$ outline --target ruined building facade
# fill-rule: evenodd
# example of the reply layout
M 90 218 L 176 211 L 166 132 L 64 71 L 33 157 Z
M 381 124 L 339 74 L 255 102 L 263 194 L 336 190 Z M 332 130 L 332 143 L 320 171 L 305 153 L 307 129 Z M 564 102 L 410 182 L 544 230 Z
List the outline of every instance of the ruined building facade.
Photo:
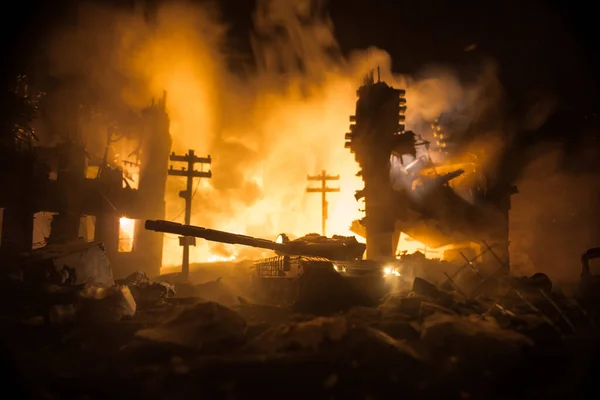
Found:
M 466 172 L 465 163 L 450 161 L 435 165 L 429 155 L 429 141 L 423 140 L 411 131 L 406 130 L 404 124 L 406 108 L 405 92 L 380 81 L 375 82 L 372 73 L 357 92 L 356 115 L 350 117 L 350 132 L 346 134 L 346 146 L 354 155 L 361 169 L 359 173 L 364 182 L 364 189 L 357 192 L 356 198 L 365 200 L 365 218 L 353 224 L 353 231 L 367 239 L 367 258 L 383 260 L 394 258 L 401 231 L 430 248 L 469 243 L 479 246 L 485 261 L 508 271 L 508 219 L 510 207 L 510 196 L 517 192 L 515 187 L 499 181 L 493 181 L 475 166 L 476 178 L 459 180 Z M 467 185 L 468 197 L 460 194 L 460 185 Z
M 58 245 L 83 238 L 103 243 L 117 278 L 138 270 L 158 276 L 162 262 L 163 234 L 143 230 L 143 219 L 165 219 L 165 203 L 164 199 L 171 142 L 165 96 L 142 111 L 139 140 L 139 179 L 136 189 L 125 183 L 122 168 L 109 166 L 105 159 L 98 167 L 98 174 L 89 174 L 88 155 L 83 145 L 72 142 L 64 142 L 52 147 L 34 147 L 28 152 L 22 153 L 20 169 L 13 175 L 3 174 L 1 184 L 14 190 L 0 192 L 0 207 L 2 211 L 2 227 L 0 256 L 7 258 L 31 251 L 32 247 L 35 215 L 41 212 L 51 213 L 50 231 L 45 240 L 48 245 Z M 136 227 L 130 251 L 122 251 L 122 222 L 125 218 Z M 89 236 L 86 231 L 86 221 L 92 221 L 93 233 Z

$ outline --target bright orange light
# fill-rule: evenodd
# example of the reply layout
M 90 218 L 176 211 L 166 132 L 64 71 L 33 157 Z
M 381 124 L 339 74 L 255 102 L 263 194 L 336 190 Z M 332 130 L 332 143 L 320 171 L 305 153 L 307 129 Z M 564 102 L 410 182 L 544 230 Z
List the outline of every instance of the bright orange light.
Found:
M 442 258 L 445 247 L 436 249 L 428 247 L 422 243 L 417 241 L 413 239 L 409 236 L 404 233 L 401 233 L 399 241 L 398 240 L 397 254 L 401 254 L 406 251 L 407 254 L 411 254 L 416 252 L 420 252 L 424 254 L 426 258 Z
M 199 184 L 192 210 L 192 224 L 263 238 L 272 238 L 282 231 L 296 237 L 321 230 L 321 197 L 305 194 L 306 175 L 324 169 L 340 177 L 339 183 L 340 192 L 328 195 L 328 234 L 353 235 L 349 229 L 353 220 L 362 218 L 361 206 L 354 198 L 355 191 L 363 187 L 362 178 L 355 176 L 359 169 L 352 153 L 343 147 L 345 133 L 348 129 L 348 116 L 354 113 L 357 83 L 350 77 L 331 77 L 330 83 L 314 89 L 315 95 L 307 98 L 302 92 L 291 89 L 286 92 L 268 91 L 256 94 L 252 111 L 242 125 L 230 129 L 229 147 L 236 151 L 238 137 L 249 130 L 258 133 L 244 138 L 244 146 L 260 149 L 260 156 L 248 161 L 245 152 L 228 154 L 227 146 L 215 144 L 207 145 L 205 136 L 195 139 L 186 139 L 186 146 L 177 147 L 176 138 L 189 135 L 174 134 L 174 152 L 185 152 L 187 148 L 203 149 L 213 157 L 213 179 L 203 179 Z M 185 188 L 183 179 L 169 178 L 166 197 L 167 217 L 180 215 L 183 203 L 176 193 Z M 181 261 L 181 249 L 176 241 L 166 237 L 164 244 L 163 266 L 179 265 Z M 212 244 L 198 239 L 196 246 L 190 249 L 191 262 L 204 262 L 215 259 L 211 251 Z M 237 163 L 244 165 L 237 186 L 223 190 L 223 180 L 218 184 L 218 173 L 225 173 Z M 177 99 L 178 92 L 169 92 L 170 110 L 180 103 L 199 103 L 193 100 Z M 190 110 L 189 123 L 184 123 L 188 116 L 180 114 L 182 121 L 178 127 L 193 126 L 193 115 Z M 212 204 L 212 209 L 207 209 L 207 202 Z M 176 121 L 174 112 L 172 120 Z
M 207 262 L 230 262 L 235 260 L 236 259 L 236 255 L 232 255 L 228 257 L 222 257 L 213 255 L 208 258 Z
M 133 244 L 135 228 L 135 220 L 124 217 L 119 219 L 119 239 L 118 252 L 131 252 L 133 248 Z
M 128 186 L 133 189 L 138 189 L 139 187 L 140 169 L 139 165 L 134 163 L 128 162 L 123 162 L 123 172 L 124 176 L 123 187 Z
M 100 166 L 98 166 L 91 165 L 87 167 L 86 172 L 86 178 L 89 179 L 93 179 L 97 178 L 99 167 Z
M 306 195 L 306 175 L 323 170 L 339 177 L 340 192 L 328 195 L 328 234 L 353 235 L 349 229 L 352 222 L 364 216 L 354 196 L 363 186 L 354 157 L 344 146 L 344 136 L 349 128 L 349 116 L 355 114 L 357 89 L 368 72 L 377 66 L 382 66 L 382 79 L 397 88 L 407 88 L 407 79 L 390 75 L 391 59 L 384 52 L 373 49 L 346 62 L 334 61 L 321 42 L 335 40 L 327 25 L 317 28 L 289 20 L 291 29 L 297 29 L 289 46 L 274 44 L 257 52 L 265 59 L 256 76 L 241 78 L 230 72 L 222 55 L 223 42 L 227 29 L 209 11 L 181 2 L 166 2 L 150 26 L 140 17 L 120 17 L 114 25 L 120 41 L 114 52 L 118 67 L 137 82 L 146 82 L 145 88 L 127 87 L 122 92 L 124 100 L 133 107 L 146 107 L 148 99 L 166 91 L 173 153 L 183 154 L 193 148 L 198 155 L 211 155 L 213 177 L 195 182 L 191 221 L 195 225 L 265 238 L 273 238 L 282 231 L 296 237 L 321 230 L 321 196 Z M 424 84 L 410 87 L 409 110 L 420 110 L 419 116 L 431 118 L 447 104 L 446 93 L 456 86 L 441 85 L 431 77 Z M 183 223 L 183 201 L 178 195 L 186 186 L 184 178 L 169 177 L 165 196 L 166 210 L 165 219 Z M 282 74 L 268 67 L 275 65 L 274 58 L 286 58 L 288 50 L 294 57 L 302 57 L 309 67 L 303 72 L 288 71 Z M 210 242 L 199 240 L 190 249 L 191 263 L 221 260 Z M 163 266 L 181 265 L 181 248 L 176 237 L 165 235 L 163 251 Z M 270 41 L 256 42 L 253 47 L 269 46 Z M 123 149 L 120 154 L 130 154 L 131 150 Z M 238 251 L 231 245 L 231 255 Z

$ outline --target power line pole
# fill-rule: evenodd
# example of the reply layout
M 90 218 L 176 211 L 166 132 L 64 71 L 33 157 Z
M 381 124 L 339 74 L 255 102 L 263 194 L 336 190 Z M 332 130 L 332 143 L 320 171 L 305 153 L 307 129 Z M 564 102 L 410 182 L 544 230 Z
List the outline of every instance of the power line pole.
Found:
M 194 150 L 189 150 L 187 154 L 183 155 L 177 155 L 173 152 L 169 157 L 170 161 L 177 162 L 187 162 L 187 169 L 181 166 L 181 170 L 175 170 L 171 165 L 167 175 L 174 176 L 181 176 L 187 178 L 187 183 L 186 190 L 180 191 L 179 196 L 185 200 L 185 225 L 191 225 L 191 211 L 193 192 L 192 194 L 193 178 L 212 178 L 212 172 L 202 170 L 204 164 L 211 164 L 211 158 L 209 154 L 207 157 L 198 157 L 194 154 Z M 196 242 L 195 237 L 180 236 L 179 239 L 180 246 L 183 246 L 182 275 L 183 279 L 188 281 L 189 273 L 189 246 L 195 246 Z M 194 170 L 194 164 L 201 164 L 201 171 Z
M 326 237 L 326 222 L 328 218 L 328 204 L 326 200 L 326 193 L 331 192 L 338 192 L 341 190 L 338 188 L 333 188 L 327 187 L 327 181 L 338 180 L 340 179 L 339 175 L 334 176 L 328 175 L 324 169 L 321 174 L 313 176 L 308 175 L 306 180 L 313 181 L 321 181 L 321 188 L 307 188 L 306 191 L 308 193 L 322 193 L 322 235 Z

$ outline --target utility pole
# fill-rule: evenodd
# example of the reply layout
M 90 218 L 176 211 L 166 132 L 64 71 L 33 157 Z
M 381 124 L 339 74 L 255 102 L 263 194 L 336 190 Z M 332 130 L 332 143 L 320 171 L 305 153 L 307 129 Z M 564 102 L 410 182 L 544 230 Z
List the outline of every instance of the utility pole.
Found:
M 333 188 L 327 187 L 327 181 L 338 180 L 340 179 L 339 175 L 334 176 L 328 175 L 324 169 L 321 174 L 313 176 L 308 175 L 306 180 L 313 181 L 321 181 L 321 188 L 307 188 L 306 191 L 308 193 L 322 193 L 322 235 L 326 237 L 326 222 L 328 218 L 328 204 L 326 200 L 326 193 L 331 192 L 338 192 L 341 190 L 338 188 Z
M 187 178 L 186 190 L 180 191 L 179 196 L 185 200 L 185 225 L 191 225 L 191 211 L 193 192 L 192 194 L 193 178 L 212 178 L 212 171 L 194 170 L 194 164 L 201 164 L 201 170 L 204 164 L 211 164 L 211 158 L 209 154 L 207 157 L 198 157 L 194 154 L 194 150 L 189 150 L 187 154 L 183 155 L 177 155 L 173 152 L 169 157 L 170 161 L 177 162 L 188 162 L 187 170 L 184 166 L 179 170 L 175 170 L 171 165 L 167 175 L 174 176 L 182 176 Z M 189 276 L 189 246 L 195 246 L 196 241 L 194 237 L 179 236 L 179 240 L 180 246 L 183 246 L 182 275 L 184 280 L 188 280 Z

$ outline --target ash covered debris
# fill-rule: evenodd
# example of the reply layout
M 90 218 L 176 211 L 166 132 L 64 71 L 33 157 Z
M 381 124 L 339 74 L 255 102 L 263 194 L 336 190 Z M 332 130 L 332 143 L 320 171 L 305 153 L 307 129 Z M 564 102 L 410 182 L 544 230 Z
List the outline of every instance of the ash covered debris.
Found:
M 70 280 L 52 284 L 54 290 L 72 293 L 71 300 L 50 307 L 51 336 L 47 328 L 24 322 L 25 314 L 1 332 L 3 343 L 10 343 L 20 375 L 30 378 L 29 390 L 33 396 L 105 398 L 112 396 L 133 396 L 155 399 L 200 396 L 212 398 L 248 398 L 264 392 L 258 381 L 268 375 L 270 396 L 295 396 L 301 375 L 303 391 L 319 396 L 388 398 L 390 394 L 424 398 L 542 398 L 551 394 L 573 393 L 573 377 L 568 374 L 574 363 L 588 359 L 587 348 L 583 344 L 595 337 L 594 311 L 586 309 L 575 299 L 560 295 L 546 276 L 538 274 L 527 278 L 499 278 L 492 290 L 473 291 L 467 294 L 457 289 L 461 282 L 458 278 L 452 288 L 417 277 L 409 285 L 389 294 L 374 307 L 358 307 L 324 316 L 296 313 L 290 308 L 239 301 L 240 305 L 229 307 L 194 296 L 179 298 L 170 284 L 153 280 L 143 273 L 135 273 L 111 286 L 79 285 Z
M 521 63 L 502 60 L 501 71 L 485 67 L 480 77 L 465 70 L 469 85 L 437 75 L 392 76 L 391 58 L 377 50 L 344 59 L 322 1 L 258 1 L 252 45 L 259 59 L 257 77 L 232 75 L 225 67 L 229 29 L 188 5 L 165 9 L 154 2 L 135 2 L 135 15 L 96 6 L 80 7 L 72 26 L 59 28 L 43 45 L 46 55 L 33 54 L 31 90 L 23 90 L 27 102 L 35 97 L 34 84 L 52 89 L 40 126 L 44 146 L 21 140 L 23 158 L 0 149 L 2 187 L 13 188 L 0 193 L 3 231 L 0 249 L 15 254 L 31 248 L 35 211 L 55 213 L 48 240 L 56 244 L 33 253 L 0 281 L 0 340 L 34 398 L 251 398 L 297 396 L 303 391 L 324 398 L 580 398 L 576 392 L 586 378 L 569 375 L 593 366 L 597 340 L 598 280 L 585 267 L 578 297 L 565 297 L 547 276 L 509 277 L 508 262 L 496 265 L 492 252 L 483 254 L 493 269 L 469 262 L 465 268 L 427 259 L 428 249 L 452 245 L 466 259 L 461 250 L 495 242 L 495 251 L 506 261 L 509 248 L 509 202 L 525 164 L 531 160 L 533 134 L 548 114 L 527 125 L 524 133 L 518 115 L 504 115 L 499 77 L 507 78 L 506 63 L 523 78 L 520 81 L 536 81 L 545 92 L 554 73 L 524 75 Z M 278 243 L 200 228 L 211 239 L 275 250 L 277 256 L 257 262 L 248 278 L 255 284 L 251 294 L 237 290 L 226 277 L 199 284 L 156 278 L 161 266 L 171 264 L 178 240 L 165 241 L 162 233 L 140 229 L 139 221 L 148 218 L 154 221 L 173 216 L 177 182 L 167 182 L 167 175 L 205 175 L 190 162 L 185 173 L 168 172 L 168 160 L 184 146 L 215 153 L 215 178 L 210 188 L 196 186 L 178 194 L 188 201 L 185 223 L 201 215 L 203 224 L 253 234 L 302 233 L 315 223 L 297 190 L 312 167 L 340 173 L 340 195 L 332 199 L 331 210 L 346 212 L 356 199 L 365 198 L 365 219 L 357 220 L 353 231 L 367 239 L 369 261 L 355 238 L 306 236 L 279 247 Z M 454 22 L 459 13 L 484 27 L 486 39 L 477 44 L 478 59 L 496 54 L 529 54 L 535 68 L 535 49 L 492 48 L 511 28 L 521 43 L 571 36 L 544 32 L 546 24 L 528 7 L 490 11 L 500 16 L 501 23 L 491 28 L 492 18 L 458 12 L 454 17 L 447 13 L 441 19 Z M 360 20 L 350 22 L 352 33 L 373 31 L 366 23 L 368 11 L 390 14 L 396 27 L 402 15 L 413 15 L 403 23 L 412 38 L 401 44 L 405 64 L 422 64 L 415 46 L 437 58 L 465 45 L 424 39 L 412 27 L 451 32 L 427 9 L 429 22 L 419 21 L 406 3 L 404 14 L 361 6 Z M 351 105 L 356 76 L 382 62 L 385 78 L 401 91 L 372 76 L 360 88 L 346 145 L 353 152 L 341 152 L 343 117 Z M 430 125 L 431 117 L 453 111 L 464 112 L 463 126 L 435 120 L 433 137 L 440 142 L 436 162 L 429 155 L 431 141 L 418 125 Z M 395 255 L 402 233 L 422 244 L 425 252 L 399 258 Z M 58 238 L 76 239 L 86 218 L 86 240 L 102 240 L 106 245 L 57 244 Z M 528 102 L 528 88 L 508 92 L 509 108 L 520 110 Z M 332 216 L 331 231 L 341 233 L 359 215 Z M 140 108 L 150 94 L 167 90 L 152 107 Z M 349 184 L 359 162 L 362 183 Z M 570 133 L 573 148 L 573 119 L 559 128 Z M 426 51 L 427 42 L 441 44 L 444 51 Z M 189 215 L 192 196 L 203 206 Z M 573 63 L 573 52 L 565 49 L 563 59 Z M 39 153 L 45 165 L 28 159 Z M 180 240 L 186 254 L 192 241 Z M 95 217 L 93 236 L 88 218 Z
M 167 299 L 175 297 L 176 292 L 174 285 L 164 282 L 151 280 L 145 272 L 138 271 L 121 280 L 116 281 L 119 284 L 128 287 L 139 307 L 146 308 L 150 308 L 159 305 Z
M 153 342 L 170 344 L 195 349 L 206 352 L 229 349 L 233 346 L 242 342 L 246 333 L 246 323 L 244 319 L 232 310 L 213 302 L 200 302 L 194 305 L 181 306 L 163 321 L 155 327 L 141 330 L 136 333 L 137 337 Z
M 95 242 L 91 243 L 81 240 L 49 245 L 33 251 L 25 258 L 23 270 L 24 279 L 31 282 L 36 281 L 44 281 L 59 284 L 69 283 L 74 285 L 91 284 L 100 287 L 108 287 L 114 285 L 113 272 L 106 252 L 102 243 Z
M 578 298 L 563 296 L 546 274 L 513 278 L 468 262 L 463 267 L 428 259 L 419 254 L 401 257 L 397 265 L 350 259 L 333 261 L 320 257 L 285 255 L 259 261 L 253 270 L 280 274 L 301 267 L 314 281 L 298 279 L 272 281 L 305 284 L 305 296 L 319 301 L 303 302 L 304 309 L 288 301 L 294 287 L 267 286 L 268 275 L 255 275 L 268 302 L 240 297 L 227 305 L 205 300 L 229 287 L 221 278 L 203 284 L 183 283 L 170 275 L 153 279 L 141 271 L 114 282 L 107 256 L 97 244 L 61 246 L 60 251 L 49 248 L 28 257 L 3 282 L 9 293 L 20 293 L 18 307 L 2 308 L 2 317 L 9 327 L 2 332 L 3 343 L 10 343 L 19 374 L 35 382 L 29 386 L 36 396 L 104 398 L 118 396 L 153 398 L 187 398 L 193 395 L 214 398 L 248 398 L 264 392 L 256 382 L 269 375 L 271 394 L 281 396 L 297 395 L 298 376 L 303 376 L 302 389 L 319 396 L 385 398 L 391 394 L 425 398 L 507 398 L 568 393 L 586 378 L 569 375 L 574 364 L 582 360 L 594 365 L 589 359 L 595 338 L 598 308 L 591 306 L 593 277 L 586 264 L 595 253 L 591 250 L 582 260 L 584 288 Z M 356 294 L 375 282 L 387 282 L 385 296 L 367 306 L 355 301 Z M 338 291 L 332 284 L 346 282 L 354 291 Z

